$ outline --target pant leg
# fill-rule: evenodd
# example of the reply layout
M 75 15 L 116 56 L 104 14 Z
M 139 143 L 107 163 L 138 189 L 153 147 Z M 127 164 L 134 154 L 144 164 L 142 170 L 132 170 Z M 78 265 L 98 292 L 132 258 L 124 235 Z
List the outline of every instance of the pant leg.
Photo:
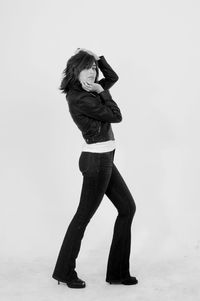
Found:
M 97 209 L 103 197 L 109 182 L 111 176 L 112 168 L 112 153 L 105 154 L 97 153 L 92 153 L 86 152 L 81 154 L 79 161 L 79 168 L 83 175 L 83 181 L 79 205 L 77 210 L 70 224 L 69 225 L 60 250 L 59 254 L 53 274 L 53 278 L 59 278 L 65 280 L 69 280 L 77 276 L 75 269 L 76 265 L 76 259 L 78 255 L 80 248 L 82 239 L 87 225 Z
M 133 198 L 125 182 L 114 163 L 113 164 L 112 173 L 106 192 L 107 197 L 109 198 L 114 205 L 118 211 L 118 215 L 115 222 L 113 236 L 108 260 L 106 277 L 106 281 L 113 280 L 120 280 L 130 275 L 129 270 L 129 263 L 131 244 L 131 224 L 136 210 L 136 206 Z

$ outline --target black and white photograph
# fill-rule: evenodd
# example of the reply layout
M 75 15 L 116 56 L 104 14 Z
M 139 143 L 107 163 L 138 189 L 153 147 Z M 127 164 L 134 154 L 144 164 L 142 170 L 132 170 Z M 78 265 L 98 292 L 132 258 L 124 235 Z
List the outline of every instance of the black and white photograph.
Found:
M 141 1 L 43 0 L 0 0 L 1 27 L 0 68 L 1 87 L 0 92 L 0 240 L 0 299 L 4 301 L 111 301 L 200 301 L 200 142 L 199 137 L 200 117 L 200 2 L 196 0 Z

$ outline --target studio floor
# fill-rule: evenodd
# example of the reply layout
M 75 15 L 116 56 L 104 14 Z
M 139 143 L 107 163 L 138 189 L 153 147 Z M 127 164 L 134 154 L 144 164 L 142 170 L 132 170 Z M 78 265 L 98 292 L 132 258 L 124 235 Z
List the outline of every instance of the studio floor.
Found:
M 199 256 L 191 255 L 186 255 L 179 258 L 160 259 L 156 261 L 155 259 L 151 262 L 145 258 L 138 258 L 135 263 L 134 274 L 131 269 L 131 274 L 137 277 L 140 282 L 136 285 L 129 286 L 121 285 L 111 285 L 105 282 L 105 263 L 101 262 L 99 255 L 95 258 L 93 255 L 93 260 L 88 266 L 88 260 L 87 256 L 79 261 L 77 270 L 79 277 L 86 282 L 86 288 L 82 289 L 73 289 L 69 288 L 64 284 L 59 285 L 51 276 L 55 259 L 49 258 L 36 258 L 31 260 L 25 259 L 14 259 L 10 258 L 1 263 L 0 295 L 0 299 L 6 301 L 54 301 L 75 300 L 100 301 L 113 300 L 134 301 L 132 300 L 143 301 L 196 301 L 200 300 L 200 288 L 199 284 L 200 274 L 200 265 Z

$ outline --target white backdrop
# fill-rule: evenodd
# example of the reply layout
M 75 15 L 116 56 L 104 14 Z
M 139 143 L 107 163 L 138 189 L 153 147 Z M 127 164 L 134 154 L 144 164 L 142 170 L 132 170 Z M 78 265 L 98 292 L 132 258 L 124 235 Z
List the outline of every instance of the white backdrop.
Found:
M 137 208 L 132 227 L 132 240 L 131 269 L 139 274 L 145 269 L 144 265 L 157 260 L 161 262 L 181 258 L 199 258 L 200 238 L 199 234 L 200 200 L 199 188 L 200 150 L 199 136 L 200 66 L 200 44 L 199 27 L 200 4 L 198 0 L 138 1 L 47 1 L 43 0 L 25 1 L 2 0 L 0 9 L 1 21 L 1 61 L 0 76 L 1 86 L 0 93 L 1 109 L 0 113 L 1 175 L 1 192 L 0 231 L 1 241 L 0 256 L 5 262 L 43 258 L 49 258 L 50 275 L 53 269 L 59 249 L 68 225 L 73 216 L 78 205 L 82 182 L 82 176 L 77 165 L 83 141 L 81 133 L 71 119 L 65 97 L 58 89 L 66 62 L 78 47 L 86 48 L 104 56 L 119 76 L 119 80 L 110 90 L 114 100 L 119 104 L 123 117 L 122 123 L 112 125 L 117 145 L 115 156 L 115 162 L 133 195 Z M 80 264 L 88 261 L 93 253 L 102 264 L 102 275 L 104 275 L 115 219 L 118 213 L 106 196 L 88 226 L 83 240 L 79 257 Z

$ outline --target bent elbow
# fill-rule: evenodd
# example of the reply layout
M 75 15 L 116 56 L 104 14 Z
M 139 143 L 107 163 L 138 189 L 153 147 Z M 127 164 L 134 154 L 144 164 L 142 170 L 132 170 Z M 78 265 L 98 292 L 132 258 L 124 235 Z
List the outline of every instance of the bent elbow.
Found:
M 119 80 L 119 76 L 115 73 L 114 75 L 113 73 L 111 78 L 110 76 L 110 86 L 112 86 Z
M 116 81 L 120 80 L 119 79 L 119 76 L 117 74 L 116 76 Z
M 118 119 L 119 121 L 117 122 L 121 122 L 122 120 L 122 115 L 120 115 Z
M 116 116 L 114 120 L 111 122 L 116 123 L 120 123 L 122 120 L 122 115 L 117 115 L 119 116 Z
M 119 77 L 116 73 L 114 77 L 113 75 L 113 82 L 116 83 L 119 79 Z

